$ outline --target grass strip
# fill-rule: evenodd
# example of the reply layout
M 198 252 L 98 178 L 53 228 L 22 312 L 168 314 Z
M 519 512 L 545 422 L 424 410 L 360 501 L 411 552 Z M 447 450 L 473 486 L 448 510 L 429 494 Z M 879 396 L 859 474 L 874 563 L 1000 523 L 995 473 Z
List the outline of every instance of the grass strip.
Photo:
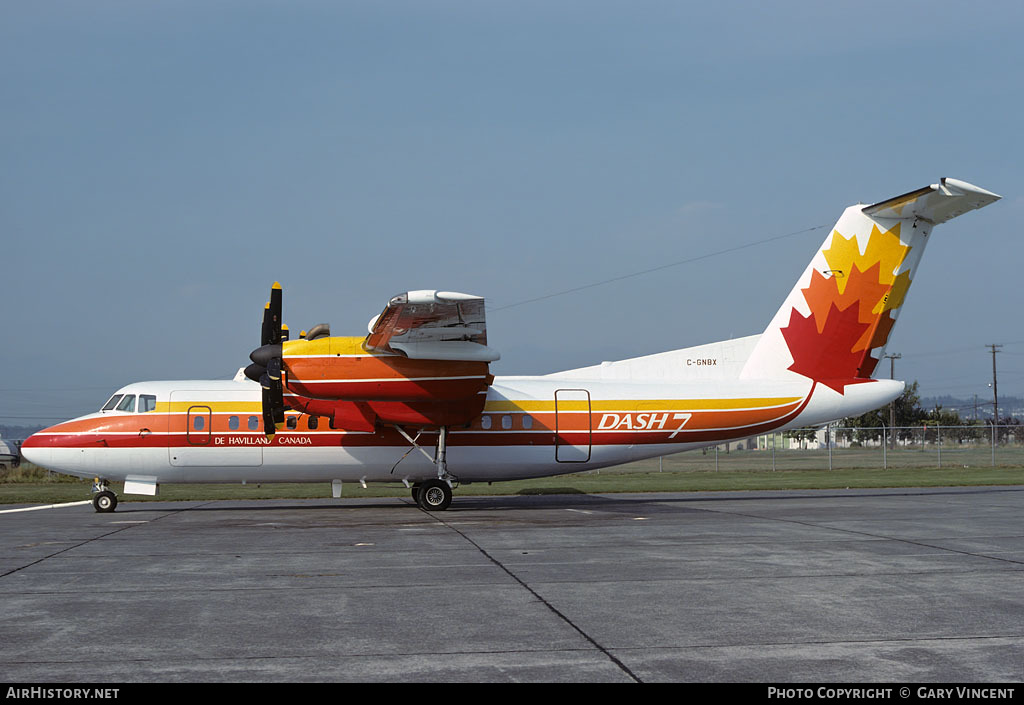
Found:
M 940 468 L 903 467 L 885 469 L 803 470 L 755 471 L 728 469 L 717 471 L 694 470 L 644 471 L 615 469 L 508 482 L 462 484 L 456 491 L 456 496 L 553 494 L 577 494 L 775 490 L 1024 485 L 1024 467 Z M 330 482 L 313 483 L 247 484 L 161 484 L 159 497 L 122 495 L 123 484 L 114 482 L 111 487 L 123 501 L 160 501 L 331 498 Z M 27 481 L 0 484 L 0 504 L 48 504 L 77 501 L 91 497 L 91 481 Z M 365 490 L 357 483 L 344 483 L 343 497 L 409 497 L 409 490 L 399 483 L 393 485 L 369 484 Z

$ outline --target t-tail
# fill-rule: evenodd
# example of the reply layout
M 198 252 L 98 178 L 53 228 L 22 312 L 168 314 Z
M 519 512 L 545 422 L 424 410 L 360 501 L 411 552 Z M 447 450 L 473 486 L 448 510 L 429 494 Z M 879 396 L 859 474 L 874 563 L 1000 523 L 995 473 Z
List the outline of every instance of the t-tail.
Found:
M 1000 196 L 962 181 L 944 177 L 940 182 L 869 206 L 852 206 L 846 209 L 757 343 L 742 370 L 741 379 L 772 378 L 800 375 L 843 394 L 844 387 L 871 379 L 887 345 L 933 227 L 962 214 L 997 201 Z

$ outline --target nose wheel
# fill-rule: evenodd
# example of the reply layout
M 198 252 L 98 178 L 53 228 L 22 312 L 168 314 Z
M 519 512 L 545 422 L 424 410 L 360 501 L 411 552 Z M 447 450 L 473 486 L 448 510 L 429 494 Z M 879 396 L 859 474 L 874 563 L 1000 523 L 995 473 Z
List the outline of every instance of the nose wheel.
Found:
M 114 512 L 118 502 L 116 494 L 110 490 L 107 481 L 100 478 L 95 478 L 93 486 L 93 497 L 92 502 L 97 513 L 109 513 Z
M 94 495 L 92 502 L 96 511 L 100 513 L 107 513 L 114 512 L 117 505 L 117 498 L 115 494 L 109 490 L 105 490 Z

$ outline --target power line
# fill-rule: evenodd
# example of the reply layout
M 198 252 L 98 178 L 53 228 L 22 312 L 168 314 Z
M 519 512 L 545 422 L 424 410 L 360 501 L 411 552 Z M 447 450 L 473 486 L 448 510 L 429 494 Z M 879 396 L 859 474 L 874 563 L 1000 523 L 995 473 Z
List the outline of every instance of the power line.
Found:
M 70 418 L 66 416 L 50 417 L 52 416 L 16 416 L 0 415 L 0 419 L 32 420 L 55 420 L 64 421 Z
M 93 387 L 75 388 L 71 387 L 53 388 L 0 388 L 0 392 L 4 393 L 17 392 L 45 392 L 92 391 L 109 389 L 109 385 L 102 387 Z
M 820 225 L 801 230 L 771 237 L 711 253 L 669 263 L 648 269 L 556 292 L 490 309 L 494 312 L 508 309 L 588 289 L 623 280 L 648 274 L 670 268 L 707 259 L 725 254 L 729 254 L 756 246 L 815 231 L 830 226 Z
M 916 358 L 929 357 L 977 352 L 977 346 L 969 346 L 971 347 L 958 348 L 936 351 L 932 351 L 916 353 L 912 352 L 905 355 L 909 358 Z

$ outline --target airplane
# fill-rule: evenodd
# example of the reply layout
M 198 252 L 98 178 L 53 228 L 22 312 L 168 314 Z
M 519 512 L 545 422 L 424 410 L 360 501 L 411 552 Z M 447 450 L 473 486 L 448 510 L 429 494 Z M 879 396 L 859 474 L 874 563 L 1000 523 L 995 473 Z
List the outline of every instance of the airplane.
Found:
M 458 484 L 505 481 L 587 471 L 792 428 L 819 425 L 879 408 L 902 394 L 904 382 L 873 378 L 934 226 L 995 201 L 1001 197 L 964 181 L 944 177 L 940 182 L 871 205 L 847 207 L 762 334 L 544 375 L 494 377 L 488 367 L 500 354 L 487 344 L 485 301 L 479 296 L 435 290 L 410 291 L 391 298 L 381 313 L 369 321 L 367 336 L 332 336 L 324 323 L 292 340 L 282 320 L 282 288 L 276 282 L 264 310 L 260 346 L 250 354 L 251 364 L 231 380 L 135 382 L 116 391 L 100 410 L 37 432 L 22 444 L 24 459 L 57 472 L 94 479 L 93 504 L 97 512 L 113 512 L 118 502 L 110 482 L 124 482 L 124 493 L 155 496 L 165 483 L 330 482 L 337 498 L 345 482 L 405 483 L 418 507 L 431 512 L 448 508 Z

